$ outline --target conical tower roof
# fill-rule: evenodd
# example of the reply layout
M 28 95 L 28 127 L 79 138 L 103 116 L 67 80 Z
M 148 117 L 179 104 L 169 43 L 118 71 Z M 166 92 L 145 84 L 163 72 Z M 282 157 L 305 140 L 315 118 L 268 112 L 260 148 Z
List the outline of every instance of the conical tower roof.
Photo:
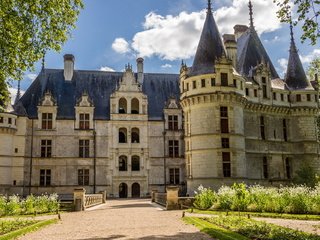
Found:
M 254 27 L 253 20 L 253 15 L 252 4 L 249 0 L 250 23 L 250 27 L 237 41 L 238 55 L 237 59 L 238 61 L 237 65 L 237 69 L 239 73 L 245 76 L 249 76 L 251 69 L 255 67 L 258 64 L 262 62 L 268 63 L 270 68 L 271 74 L 271 79 L 279 78 L 278 74 L 275 69 L 257 33 Z
M 210 0 L 208 2 L 208 6 L 206 18 L 198 46 L 192 67 L 190 75 L 197 75 L 210 73 L 214 73 L 214 66 L 215 60 L 221 58 L 225 53 L 224 46 L 217 26 L 212 13 L 211 4 Z
M 287 85 L 290 89 L 303 89 L 309 86 L 308 82 L 303 66 L 299 57 L 298 51 L 296 47 L 293 35 L 293 29 L 292 24 L 290 25 L 291 37 L 290 51 L 287 70 L 287 73 L 285 77 L 285 81 Z

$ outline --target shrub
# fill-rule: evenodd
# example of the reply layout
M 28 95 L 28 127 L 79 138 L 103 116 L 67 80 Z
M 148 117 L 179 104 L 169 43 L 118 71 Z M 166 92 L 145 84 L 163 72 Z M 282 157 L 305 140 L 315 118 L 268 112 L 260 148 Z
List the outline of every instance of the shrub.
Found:
M 198 192 L 200 193 L 196 193 L 194 204 L 195 207 L 203 210 L 208 209 L 212 207 L 216 200 L 216 195 L 214 191 L 213 191 L 209 188 L 204 188 L 201 184 L 198 188 Z
M 231 210 L 232 203 L 236 193 L 235 190 L 230 188 L 231 187 L 226 186 L 222 186 L 218 191 L 217 195 L 218 197 L 218 203 L 216 207 L 224 210 Z

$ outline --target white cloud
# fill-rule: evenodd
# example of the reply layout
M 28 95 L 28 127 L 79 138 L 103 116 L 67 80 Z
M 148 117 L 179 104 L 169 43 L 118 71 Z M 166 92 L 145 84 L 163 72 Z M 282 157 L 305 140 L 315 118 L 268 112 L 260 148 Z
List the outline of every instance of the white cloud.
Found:
M 130 51 L 130 47 L 128 42 L 123 38 L 116 38 L 113 43 L 112 45 L 112 49 L 118 53 L 122 54 L 126 53 Z
M 280 67 L 279 71 L 280 75 L 284 76 L 286 74 L 288 63 L 288 59 L 284 58 L 280 58 L 282 59 L 278 59 L 277 61 Z
M 316 58 L 320 57 L 320 49 L 314 49 L 312 52 L 306 55 L 300 55 L 301 60 L 303 64 L 310 64 L 312 61 L 313 60 Z
M 14 104 L 14 102 L 16 98 L 17 92 L 17 88 L 9 88 L 10 96 L 11 100 L 11 104 Z M 21 97 L 23 95 L 25 91 L 20 90 Z
M 115 70 L 107 66 L 104 66 L 100 68 L 100 71 L 113 72 L 115 72 Z
M 137 55 L 144 57 L 151 57 L 156 56 L 162 59 L 168 60 L 187 59 L 194 56 L 200 36 L 206 14 L 206 10 L 190 13 L 182 12 L 176 16 L 170 15 L 164 16 L 151 12 L 145 16 L 145 20 L 143 24 L 144 30 L 135 34 L 130 47 L 128 41 L 122 38 L 117 38 L 111 46 L 117 53 L 126 53 L 133 49 Z M 228 33 L 233 33 L 233 27 L 237 24 L 249 25 L 248 0 L 233 0 L 231 4 L 227 7 L 221 7 L 214 12 L 215 19 L 219 28 L 221 34 Z M 276 7 L 272 0 L 253 0 L 254 10 L 254 23 L 255 27 L 259 33 L 270 32 L 275 30 L 281 27 L 280 23 L 276 15 Z
M 162 64 L 161 68 L 172 68 L 172 65 L 167 63 L 163 65 Z
M 26 74 L 26 78 L 31 79 L 29 80 L 34 81 L 38 75 L 34 73 L 28 73 L 30 74 Z

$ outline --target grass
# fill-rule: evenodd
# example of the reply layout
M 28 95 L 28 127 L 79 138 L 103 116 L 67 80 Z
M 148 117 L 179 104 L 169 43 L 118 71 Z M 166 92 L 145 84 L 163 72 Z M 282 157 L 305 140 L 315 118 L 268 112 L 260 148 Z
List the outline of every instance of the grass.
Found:
M 220 240 L 246 240 L 250 239 L 246 237 L 234 232 L 227 229 L 223 228 L 199 218 L 191 217 L 184 217 L 183 219 L 186 223 L 191 224 L 195 226 L 201 230 L 199 231 L 206 233 L 210 236 L 214 238 L 216 238 Z
M 295 220 L 320 220 L 320 215 L 304 214 L 287 214 L 283 213 L 283 214 L 278 213 L 274 213 L 252 212 L 240 212 L 240 216 L 247 216 L 249 215 L 253 217 L 272 218 L 292 219 Z M 206 214 L 215 215 L 222 215 L 239 216 L 239 212 L 235 211 L 231 211 L 213 210 L 206 210 L 192 209 L 188 209 L 187 212 L 192 213 Z
M 51 220 L 37 221 L 27 226 L 20 226 L 20 228 L 9 232 L 2 235 L 0 235 L 0 240 L 8 240 L 17 238 L 17 237 L 37 230 L 43 227 L 57 222 L 59 220 L 55 219 L 49 219 Z

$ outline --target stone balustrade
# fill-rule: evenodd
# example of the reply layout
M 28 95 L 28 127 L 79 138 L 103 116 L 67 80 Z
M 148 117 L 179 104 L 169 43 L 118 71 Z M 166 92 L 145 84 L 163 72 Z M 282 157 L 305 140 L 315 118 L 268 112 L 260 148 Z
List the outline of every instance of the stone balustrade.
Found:
M 106 202 L 106 193 L 107 192 L 103 191 L 98 194 L 85 194 L 86 190 L 83 188 L 77 188 L 79 189 L 74 189 L 74 201 L 75 211 L 82 211 L 86 209 L 97 205 L 102 204 Z

